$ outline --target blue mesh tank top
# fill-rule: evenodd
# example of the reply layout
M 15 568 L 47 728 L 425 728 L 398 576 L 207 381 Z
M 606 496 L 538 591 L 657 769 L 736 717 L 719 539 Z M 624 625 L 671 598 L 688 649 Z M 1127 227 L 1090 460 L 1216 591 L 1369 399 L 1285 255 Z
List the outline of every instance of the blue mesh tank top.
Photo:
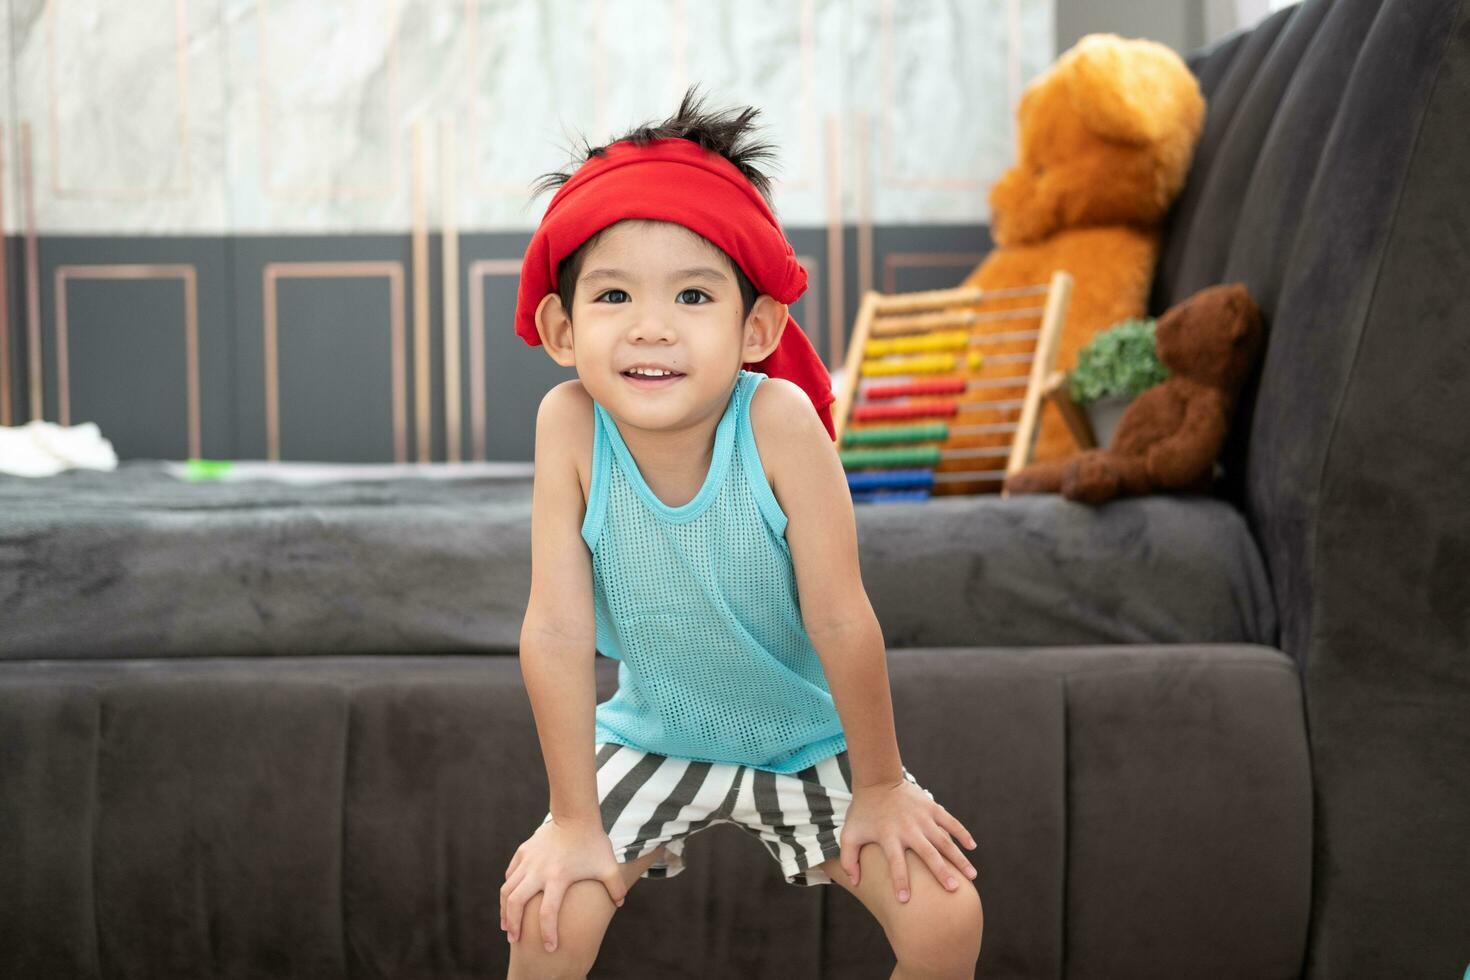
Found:
M 764 475 L 748 415 L 753 391 L 768 375 L 742 369 L 716 431 L 711 464 L 699 493 L 683 506 L 669 507 L 650 491 L 613 418 L 597 403 L 589 497 L 581 533 L 592 554 L 597 650 L 619 662 L 617 693 L 596 707 L 596 740 L 621 743 L 650 752 L 699 761 L 735 763 L 792 774 L 846 749 L 845 735 L 817 653 L 806 632 L 799 607 L 793 563 L 784 534 L 787 520 Z

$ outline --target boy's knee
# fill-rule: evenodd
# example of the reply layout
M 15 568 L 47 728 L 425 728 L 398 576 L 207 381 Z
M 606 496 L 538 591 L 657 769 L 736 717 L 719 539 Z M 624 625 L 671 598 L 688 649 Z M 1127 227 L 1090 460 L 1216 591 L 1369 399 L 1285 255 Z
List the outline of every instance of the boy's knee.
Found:
M 524 906 L 521 932 L 516 942 L 512 944 L 510 978 L 584 978 L 595 961 L 614 907 L 602 882 L 590 878 L 571 883 L 564 896 L 556 924 L 557 940 L 555 951 L 547 952 L 539 920 L 544 893 L 538 893 Z
M 984 919 L 979 895 L 972 883 L 965 882 L 955 892 L 939 895 L 937 914 L 904 917 L 890 938 L 896 956 L 906 975 L 926 977 L 972 977 L 981 947 Z

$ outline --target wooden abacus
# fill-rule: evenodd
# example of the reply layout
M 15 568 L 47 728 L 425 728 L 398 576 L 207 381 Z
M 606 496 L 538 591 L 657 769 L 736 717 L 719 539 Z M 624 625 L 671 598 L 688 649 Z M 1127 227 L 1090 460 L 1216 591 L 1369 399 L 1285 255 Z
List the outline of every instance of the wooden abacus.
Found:
M 836 442 L 854 500 L 884 501 L 922 499 L 941 494 L 1000 492 L 1006 475 L 1025 467 L 1029 457 L 1073 282 L 1069 273 L 1057 270 L 1046 284 L 991 290 L 967 287 L 901 294 L 866 293 L 860 306 L 833 413 Z M 969 397 L 975 392 L 993 392 L 1002 397 Z

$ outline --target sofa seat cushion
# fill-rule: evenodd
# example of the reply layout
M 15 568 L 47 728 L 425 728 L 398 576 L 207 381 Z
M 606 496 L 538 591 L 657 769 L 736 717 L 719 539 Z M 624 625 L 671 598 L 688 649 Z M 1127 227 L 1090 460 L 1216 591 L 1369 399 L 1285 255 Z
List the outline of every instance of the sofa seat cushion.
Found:
M 296 484 L 267 479 L 194 483 L 179 480 L 157 461 L 128 461 L 113 472 L 69 471 L 47 479 L 0 478 L 0 658 L 514 652 L 531 584 L 531 478 L 468 473 L 436 479 L 410 475 Z M 1241 514 L 1215 498 L 1152 496 L 1092 507 L 1053 496 L 989 496 L 855 505 L 863 579 L 889 646 L 1224 642 L 1275 644 L 1276 616 L 1262 561 Z
M 1242 513 L 1220 499 L 1201 495 L 1158 495 L 1118 500 L 1097 507 L 1073 502 L 1058 495 L 947 496 L 922 502 L 857 504 L 856 511 L 864 583 L 889 647 L 972 645 L 1055 645 L 1125 643 L 1251 643 L 1275 646 L 1278 620 L 1266 568 Z
M 531 476 L 486 474 L 485 468 L 424 465 L 337 467 L 343 476 L 318 482 L 286 482 L 291 465 L 281 467 L 282 477 L 189 483 L 177 478 L 166 461 L 126 460 L 113 472 L 70 470 L 42 480 L 0 475 L 0 659 L 292 655 L 515 651 L 529 594 Z

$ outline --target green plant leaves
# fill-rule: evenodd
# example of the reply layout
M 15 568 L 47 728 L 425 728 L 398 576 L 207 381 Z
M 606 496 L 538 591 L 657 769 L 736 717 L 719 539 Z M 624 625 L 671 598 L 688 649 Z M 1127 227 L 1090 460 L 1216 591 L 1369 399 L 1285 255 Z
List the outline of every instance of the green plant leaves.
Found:
M 1131 398 L 1168 378 L 1170 374 L 1158 357 L 1154 337 L 1156 322 L 1154 318 L 1130 318 L 1114 325 L 1099 333 L 1079 352 L 1076 366 L 1069 374 L 1069 388 L 1072 399 L 1079 404 L 1085 404 L 1107 397 Z

